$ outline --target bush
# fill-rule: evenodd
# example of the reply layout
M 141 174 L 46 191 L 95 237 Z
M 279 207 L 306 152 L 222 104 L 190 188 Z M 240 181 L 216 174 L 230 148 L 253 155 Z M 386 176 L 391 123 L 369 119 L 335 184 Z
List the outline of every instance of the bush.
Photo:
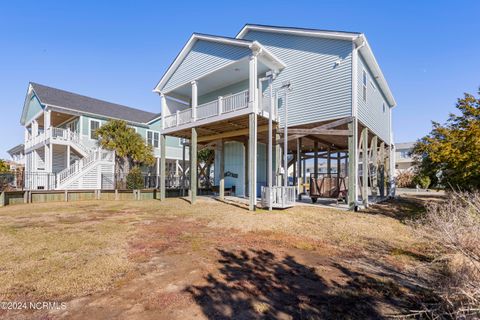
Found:
M 127 188 L 131 190 L 142 189 L 144 185 L 144 183 L 142 173 L 139 167 L 135 167 L 130 170 L 130 171 L 127 176 L 126 182 L 127 184 Z
M 419 185 L 421 188 L 426 189 L 430 186 L 431 182 L 430 177 L 425 175 L 419 174 L 417 174 L 413 179 L 414 186 Z
M 414 182 L 413 184 L 414 173 L 410 171 L 401 171 L 396 177 L 396 186 L 402 188 L 411 188 L 415 186 Z
M 425 314 L 431 319 L 452 318 L 461 318 L 466 319 L 480 317 L 480 193 L 469 194 L 465 193 L 452 193 L 445 202 L 432 203 L 428 205 L 426 215 L 414 223 L 415 228 L 429 243 L 436 258 L 432 264 L 429 279 L 431 287 L 440 299 L 439 303 L 426 307 Z

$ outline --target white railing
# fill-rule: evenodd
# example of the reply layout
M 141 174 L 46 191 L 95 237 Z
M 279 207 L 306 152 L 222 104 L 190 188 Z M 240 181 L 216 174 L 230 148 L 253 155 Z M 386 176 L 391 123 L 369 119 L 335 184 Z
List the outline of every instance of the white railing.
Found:
M 113 151 L 99 149 L 94 151 L 91 151 L 89 155 L 77 161 L 72 165 L 61 171 L 57 173 L 57 187 L 63 183 L 70 177 L 83 170 L 84 170 L 97 161 L 102 161 L 113 162 L 115 157 Z
M 192 109 L 188 109 L 184 110 L 177 112 L 177 125 L 179 125 L 191 122 L 192 120 Z
M 164 128 L 169 128 L 177 126 L 177 116 L 178 115 L 175 114 L 171 115 L 165 116 L 164 123 Z
M 270 108 L 271 100 L 269 96 L 267 95 L 262 95 L 262 97 L 260 107 L 261 111 L 267 112 L 268 113 L 270 112 Z
M 41 143 L 46 140 L 46 135 L 43 131 L 42 133 L 40 133 L 36 136 L 32 136 L 26 141 L 25 142 L 25 148 L 29 148 L 34 146 L 39 143 Z
M 39 143 L 41 143 L 48 139 L 59 141 L 59 140 L 66 141 L 70 141 L 76 144 L 76 146 L 82 150 L 86 153 L 90 150 L 84 146 L 81 142 L 80 135 L 76 132 L 69 129 L 59 128 L 55 127 L 51 127 L 45 132 L 41 133 L 35 137 L 28 139 L 25 143 L 25 147 L 28 148 L 32 147 Z
M 239 92 L 239 93 L 224 97 L 222 103 L 222 113 L 226 113 L 236 111 L 248 107 L 248 90 L 244 90 L 246 91 Z
M 218 104 L 219 106 L 218 100 L 216 100 L 201 105 L 197 107 L 197 119 L 205 119 L 214 116 L 218 115 Z
M 271 206 L 274 208 L 286 208 L 291 207 L 295 205 L 296 195 L 296 186 L 283 187 L 285 186 L 274 186 L 271 188 L 262 185 L 261 192 L 261 203 L 263 207 L 267 207 Z
M 196 120 L 201 120 L 227 113 L 244 109 L 248 107 L 248 90 L 227 96 L 220 97 L 216 100 L 208 102 L 198 106 L 196 110 Z M 193 122 L 192 108 L 190 108 L 185 110 L 177 112 L 173 114 L 165 116 L 164 121 L 164 128 L 166 129 Z

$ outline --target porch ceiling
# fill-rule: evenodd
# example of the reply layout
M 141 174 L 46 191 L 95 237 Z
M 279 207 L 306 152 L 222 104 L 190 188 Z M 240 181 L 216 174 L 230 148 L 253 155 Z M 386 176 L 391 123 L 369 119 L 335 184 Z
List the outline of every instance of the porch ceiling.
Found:
M 227 140 L 235 140 L 242 141 L 248 139 L 248 135 L 249 115 L 243 115 L 241 116 L 203 125 L 196 127 L 197 133 L 198 144 L 207 144 L 213 141 L 222 139 Z M 263 130 L 266 125 L 268 125 L 268 120 L 258 115 L 257 120 L 257 124 L 259 129 L 258 136 L 260 143 L 263 138 L 266 142 L 266 131 Z M 169 133 L 169 135 L 182 138 L 189 139 L 191 138 L 191 128 L 187 129 L 181 130 L 175 132 Z
M 198 96 L 204 95 L 224 87 L 249 79 L 249 61 L 248 57 L 234 62 L 222 68 L 204 76 L 198 79 L 197 80 L 197 88 Z M 177 96 L 186 100 L 190 100 L 192 91 L 190 82 L 167 93 L 167 95 Z M 265 64 L 258 60 L 258 67 L 257 65 L 258 75 L 264 75 L 269 69 Z

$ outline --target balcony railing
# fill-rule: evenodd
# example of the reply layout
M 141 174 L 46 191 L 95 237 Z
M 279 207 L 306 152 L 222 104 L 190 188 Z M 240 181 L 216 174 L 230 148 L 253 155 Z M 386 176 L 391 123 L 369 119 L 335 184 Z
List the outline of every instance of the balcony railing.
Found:
M 248 107 L 248 89 L 235 94 L 229 95 L 224 97 L 220 97 L 216 100 L 197 106 L 196 113 L 196 120 L 201 120 L 244 109 Z M 165 116 L 164 123 L 164 128 L 166 129 L 189 123 L 194 121 L 191 107 L 190 108 L 171 115 Z
M 88 149 L 81 143 L 81 139 L 79 133 L 72 131 L 69 129 L 60 128 L 52 127 L 34 137 L 32 137 L 25 142 L 25 147 L 28 148 L 35 146 L 36 144 L 44 142 L 46 140 L 50 139 L 58 141 L 70 141 L 74 143 L 81 149 L 85 152 L 88 152 Z

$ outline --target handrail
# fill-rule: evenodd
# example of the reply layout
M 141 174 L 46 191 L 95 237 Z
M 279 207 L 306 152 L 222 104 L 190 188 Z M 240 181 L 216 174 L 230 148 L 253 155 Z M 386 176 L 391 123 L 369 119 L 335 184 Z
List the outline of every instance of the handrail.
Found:
M 196 120 L 200 120 L 220 115 L 222 114 L 240 110 L 248 107 L 249 94 L 249 90 L 245 90 L 240 92 L 222 97 L 220 97 L 216 100 L 210 101 L 196 107 Z M 174 127 L 194 121 L 193 117 L 192 108 L 186 109 L 164 117 L 164 129 L 166 129 Z
M 203 104 L 197 107 L 197 119 L 203 119 L 218 115 L 218 100 L 214 100 Z
M 222 109 L 222 113 L 226 113 L 239 110 L 248 107 L 248 90 L 245 90 L 238 93 L 227 96 L 226 95 L 223 99 Z
M 57 186 L 58 186 L 64 182 L 70 177 L 84 169 L 89 167 L 93 163 L 97 161 L 103 161 L 114 162 L 114 152 L 112 151 L 99 149 L 94 151 L 91 151 L 89 155 L 77 161 L 69 167 L 57 173 L 57 177 L 58 181 Z

